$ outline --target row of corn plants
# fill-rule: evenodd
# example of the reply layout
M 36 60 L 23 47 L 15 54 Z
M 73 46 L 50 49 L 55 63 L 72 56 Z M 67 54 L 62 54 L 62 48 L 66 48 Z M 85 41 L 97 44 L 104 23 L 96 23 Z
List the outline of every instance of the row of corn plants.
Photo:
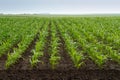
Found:
M 77 49 L 78 47 L 76 43 L 72 38 L 67 32 L 67 28 L 69 27 L 66 27 L 63 25 L 64 23 L 62 25 L 61 21 L 59 21 L 57 22 L 58 26 L 58 27 L 63 38 L 65 42 L 66 48 L 70 56 L 72 61 L 73 61 L 74 65 L 76 68 L 80 68 L 83 63 L 84 62 L 82 62 L 84 58 L 82 53 L 83 52 Z
M 32 50 L 33 54 L 30 60 L 30 62 L 33 68 L 34 67 L 36 66 L 38 62 L 42 62 L 42 63 L 44 62 L 40 61 L 40 58 L 43 56 L 45 44 L 47 40 L 46 39 L 47 35 L 48 37 L 48 23 L 49 23 L 47 20 L 46 22 L 43 26 L 42 30 L 39 31 L 39 37 L 36 43 L 35 47 L 36 48 Z
M 90 27 L 87 27 L 87 25 L 84 27 L 80 27 L 82 26 L 83 26 L 83 25 L 76 23 L 78 25 L 74 25 L 71 27 L 75 26 L 73 27 L 77 26 L 76 29 L 77 30 L 79 30 L 79 33 L 85 36 L 86 39 L 84 39 L 90 42 L 86 44 L 92 43 L 88 46 L 91 46 L 87 49 L 92 51 L 88 51 L 88 53 L 91 52 L 92 53 L 96 53 L 91 55 L 93 56 L 92 57 L 90 56 L 92 59 L 93 57 L 93 60 L 99 65 L 97 66 L 102 66 L 103 64 L 103 62 L 104 64 L 108 57 L 109 57 L 115 61 L 119 62 L 120 60 L 119 56 L 116 51 L 117 50 L 114 50 L 109 46 L 103 43 L 100 43 L 99 40 L 95 39 L 98 38 L 92 34 L 94 33 L 90 32 L 92 31 L 87 29 Z M 95 50 L 91 48 L 95 47 L 96 51 L 96 52 L 93 51 Z M 96 55 L 97 58 L 94 58 L 95 55 Z M 90 28 L 91 30 L 91 27 Z M 97 54 L 98 53 L 100 54 Z
M 9 18 L 4 18 L 6 19 L 1 19 L 0 22 L 2 22 L 0 28 L 0 35 L 1 33 L 0 38 L 0 57 L 10 51 L 12 48 L 13 47 L 18 44 L 21 40 L 21 35 L 23 35 L 23 30 L 25 33 L 25 31 L 24 27 L 25 29 L 24 23 L 25 21 L 25 23 L 28 22 L 28 19 L 23 20 L 22 18 L 22 20 L 18 18 L 16 19 L 11 20 L 13 21 L 9 20 Z M 2 24 L 5 22 L 6 22 L 6 24 Z
M 86 38 L 87 37 L 84 37 L 80 34 L 83 34 L 79 32 L 82 32 L 77 30 L 79 29 L 76 29 L 74 24 L 68 25 L 66 22 L 64 26 L 66 27 L 69 26 L 69 28 L 67 28 L 68 33 L 72 36 L 74 40 L 76 40 L 78 45 L 80 45 L 81 49 L 83 52 L 84 53 L 88 53 L 88 54 L 93 61 L 95 61 L 96 64 L 101 67 L 104 62 L 105 62 L 106 56 L 102 55 L 102 52 L 98 52 L 95 44 L 91 43 L 88 42 Z M 90 41 L 94 40 L 94 37 L 89 38 L 92 40 Z M 83 30 L 82 28 L 81 30 Z
M 94 22 L 93 24 L 88 22 L 87 23 L 91 24 L 88 26 L 84 24 L 85 26 L 85 28 L 84 33 L 82 30 L 82 34 L 83 32 L 86 36 L 87 39 L 88 37 L 87 41 L 88 39 L 90 43 L 91 42 L 95 44 L 96 48 L 98 48 L 99 53 L 101 50 L 102 54 L 100 54 L 108 57 L 106 58 L 110 58 L 110 59 L 119 63 L 120 63 L 120 55 L 118 50 L 112 46 L 114 44 L 113 42 L 112 45 L 109 45 L 112 43 L 109 41 L 113 41 L 114 42 L 113 38 L 112 37 L 112 36 L 116 36 L 112 34 L 114 33 L 109 33 L 109 30 L 112 29 L 116 32 L 112 27 L 111 28 L 107 28 L 111 26 L 103 26 L 104 25 L 99 24 L 100 27 L 95 28 L 97 27 L 96 26 L 98 26 L 96 22 L 96 24 L 97 25 L 93 25 L 95 24 Z M 81 25 L 80 25 L 76 23 L 78 27 L 79 26 L 83 26 Z M 98 35 L 102 33 L 104 35 Z M 78 29 L 81 31 L 81 30 L 79 27 Z M 98 37 L 98 36 L 102 36 L 103 37 Z M 87 20 L 84 21 L 85 23 L 86 21 Z M 101 30 L 101 25 L 102 27 L 102 28 Z M 111 34 L 111 38 L 110 37 Z M 93 36 L 93 40 L 92 38 Z M 117 44 L 114 45 L 115 46 Z
M 5 64 L 6 68 L 8 68 L 14 64 L 19 60 L 19 57 L 20 59 L 22 55 L 26 50 L 34 39 L 39 31 L 40 28 L 43 22 L 42 20 L 40 23 L 39 20 L 34 20 L 36 21 L 32 20 L 31 21 L 29 24 L 30 19 L 28 22 L 28 25 L 25 25 L 25 22 L 23 26 L 27 26 L 23 29 L 25 29 L 23 32 L 23 34 L 21 40 L 17 46 L 19 47 L 15 47 L 13 50 L 13 52 L 8 54 L 8 56 L 7 60 Z M 39 22 L 39 24 L 37 23 Z
M 53 68 L 51 69 L 55 69 L 58 64 L 61 57 L 60 57 L 59 53 L 58 49 L 59 51 L 59 40 L 60 40 L 57 34 L 57 32 L 56 28 L 57 28 L 55 24 L 54 19 L 52 19 L 51 24 L 51 38 L 50 51 L 50 59 L 49 59 L 51 67 Z

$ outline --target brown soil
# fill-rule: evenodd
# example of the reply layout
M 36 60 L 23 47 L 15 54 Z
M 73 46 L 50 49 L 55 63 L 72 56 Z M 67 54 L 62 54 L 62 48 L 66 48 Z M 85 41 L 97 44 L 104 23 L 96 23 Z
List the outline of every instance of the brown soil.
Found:
M 12 70 L 0 71 L 0 80 L 120 80 L 120 71 L 112 70 L 62 70 L 58 69 L 60 70 Z
M 58 66 L 59 64 L 58 68 L 63 70 L 66 69 L 70 69 L 74 67 L 73 64 L 72 60 L 71 60 L 69 55 L 66 49 L 65 42 L 61 35 L 61 34 L 58 28 L 55 29 L 57 29 L 57 34 L 60 39 L 59 44 L 60 42 L 59 48 L 59 52 L 61 59 L 61 61 L 60 59 Z M 57 27 L 57 25 L 55 26 Z
M 7 59 L 7 55 L 3 55 L 0 59 L 0 70 L 4 70 L 5 68 L 5 62 Z

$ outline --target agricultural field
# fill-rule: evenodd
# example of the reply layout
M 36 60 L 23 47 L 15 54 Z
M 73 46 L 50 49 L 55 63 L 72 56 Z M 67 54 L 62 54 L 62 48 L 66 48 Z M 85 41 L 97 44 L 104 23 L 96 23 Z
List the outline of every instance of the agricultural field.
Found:
M 51 16 L 53 17 L 47 16 L 49 17 L 29 16 L 0 16 L 0 80 L 55 80 L 120 80 L 120 17 L 77 17 L 71 16 L 63 17 Z M 33 78 L 35 79 L 30 79 Z

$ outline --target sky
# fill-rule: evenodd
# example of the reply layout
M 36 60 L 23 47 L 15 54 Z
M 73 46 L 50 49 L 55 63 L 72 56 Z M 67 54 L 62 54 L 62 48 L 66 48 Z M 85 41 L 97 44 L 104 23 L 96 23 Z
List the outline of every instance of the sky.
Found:
M 20 14 L 27 13 L 32 14 L 36 13 L 40 14 L 38 13 L 46 14 L 50 13 L 51 14 L 84 14 L 101 13 L 120 13 L 120 0 L 0 0 L 0 13 L 13 14 Z

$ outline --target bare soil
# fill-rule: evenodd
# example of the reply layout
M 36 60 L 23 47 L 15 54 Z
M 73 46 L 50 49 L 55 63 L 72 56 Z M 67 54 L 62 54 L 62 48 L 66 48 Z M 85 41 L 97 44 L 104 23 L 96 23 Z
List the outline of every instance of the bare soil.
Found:
M 4 70 L 0 71 L 0 80 L 120 80 L 120 71 L 112 70 L 77 70 L 73 69 L 69 70 L 62 70 L 58 69 L 60 70 Z

